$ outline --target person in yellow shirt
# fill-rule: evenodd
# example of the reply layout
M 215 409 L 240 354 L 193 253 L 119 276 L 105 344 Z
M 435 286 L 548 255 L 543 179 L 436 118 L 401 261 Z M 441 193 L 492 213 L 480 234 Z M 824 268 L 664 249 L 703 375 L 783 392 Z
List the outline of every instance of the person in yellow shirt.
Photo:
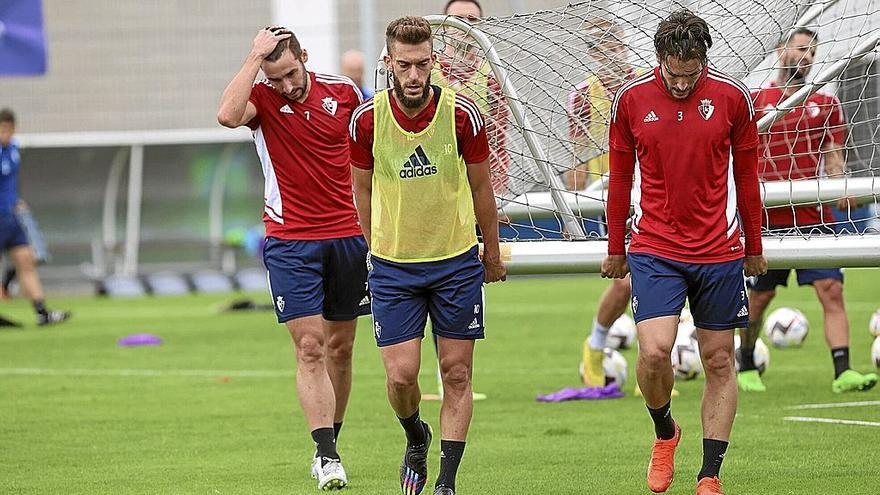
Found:
M 489 175 L 489 149 L 483 117 L 472 100 L 451 90 L 430 84 L 430 75 L 437 58 L 432 51 L 431 27 L 423 18 L 408 16 L 393 21 L 387 28 L 385 64 L 392 75 L 393 89 L 383 91 L 354 111 L 349 128 L 353 183 L 359 219 L 370 249 L 369 287 L 372 295 L 374 333 L 386 369 L 388 398 L 406 434 L 407 446 L 399 473 L 402 493 L 419 495 L 427 484 L 427 454 L 433 431 L 419 416 L 421 394 L 418 383 L 421 344 L 428 315 L 437 338 L 444 395 L 440 416 L 442 456 L 434 494 L 454 495 L 455 481 L 472 415 L 471 384 L 474 342 L 484 337 L 484 284 L 506 279 L 506 268 L 500 257 L 496 207 Z M 475 230 L 475 219 L 483 234 L 484 248 L 480 258 Z
M 444 49 L 440 52 L 431 75 L 431 82 L 437 86 L 450 88 L 472 100 L 483 115 L 490 152 L 490 172 L 493 189 L 496 195 L 502 196 L 508 193 L 508 174 L 510 163 L 510 156 L 506 148 L 510 114 L 501 89 L 488 62 L 479 55 L 478 45 L 466 34 L 455 28 L 446 28 L 440 36 L 445 44 Z M 483 16 L 482 6 L 475 0 L 452 0 L 446 3 L 445 14 L 474 22 Z
M 574 154 L 578 164 L 565 174 L 566 187 L 571 190 L 582 190 L 589 184 L 608 172 L 608 125 L 614 93 L 625 83 L 644 72 L 635 69 L 629 61 L 624 31 L 620 25 L 602 17 L 591 17 L 585 21 L 585 36 L 588 43 L 588 65 L 595 68 L 569 95 L 567 106 L 569 125 L 569 136 L 574 145 Z
M 576 87 L 568 99 L 569 130 L 570 138 L 575 146 L 575 156 L 579 163 L 565 174 L 566 187 L 571 190 L 582 190 L 591 182 L 608 173 L 608 125 L 614 93 L 625 83 L 641 73 L 629 63 L 624 30 L 617 24 L 601 17 L 593 17 L 585 21 L 586 38 L 591 45 L 587 55 L 598 68 Z M 604 349 L 611 325 L 626 311 L 631 293 L 629 276 L 623 279 L 614 279 L 600 299 L 590 336 L 583 342 L 583 383 L 589 386 L 605 386 L 605 375 L 603 367 Z

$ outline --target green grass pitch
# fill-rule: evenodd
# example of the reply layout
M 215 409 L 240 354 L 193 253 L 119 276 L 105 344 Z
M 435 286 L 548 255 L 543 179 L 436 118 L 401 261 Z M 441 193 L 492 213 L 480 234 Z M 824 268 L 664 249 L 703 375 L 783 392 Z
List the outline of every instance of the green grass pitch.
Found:
M 0 331 L 0 494 L 305 494 L 317 491 L 307 472 L 313 447 L 295 397 L 294 357 L 289 337 L 271 313 L 218 314 L 214 308 L 228 297 L 193 296 L 115 301 L 89 298 L 51 300 L 53 306 L 73 309 L 74 320 L 59 327 Z M 631 395 L 636 351 L 624 352 L 630 366 L 625 399 L 541 405 L 534 396 L 577 384 L 580 348 L 597 300 L 607 282 L 592 276 L 516 279 L 487 287 L 487 339 L 477 345 L 474 386 L 490 398 L 475 405 L 474 420 L 457 484 L 461 494 L 648 494 L 644 479 L 653 430 L 642 400 Z M 801 308 L 812 324 L 803 349 L 772 350 L 765 395 L 743 395 L 722 477 L 728 494 L 870 494 L 880 487 L 877 459 L 879 427 L 783 421 L 785 416 L 805 416 L 880 422 L 879 405 L 830 409 L 790 410 L 797 404 L 880 400 L 880 390 L 840 396 L 831 393 L 832 362 L 823 338 L 820 307 L 810 287 L 783 289 L 772 307 L 786 305 Z M 353 394 L 339 445 L 353 494 L 398 494 L 397 470 L 405 440 L 386 399 L 382 368 L 367 318 L 361 321 L 356 347 Z M 676 462 L 678 474 L 668 494 L 692 494 L 701 459 L 699 407 L 703 379 L 676 385 L 682 394 L 673 401 L 673 413 L 685 431 Z M 870 371 L 868 318 L 879 306 L 879 270 L 848 270 L 845 294 L 852 326 L 851 357 L 855 369 Z M 166 341 L 158 348 L 119 348 L 115 341 L 126 334 L 154 332 Z M 434 354 L 426 340 L 421 381 L 425 393 L 436 393 Z M 4 304 L 0 314 L 31 323 L 33 316 L 26 301 Z M 421 413 L 439 433 L 438 402 L 424 402 Z M 432 447 L 430 466 L 431 484 L 438 467 L 439 441 Z

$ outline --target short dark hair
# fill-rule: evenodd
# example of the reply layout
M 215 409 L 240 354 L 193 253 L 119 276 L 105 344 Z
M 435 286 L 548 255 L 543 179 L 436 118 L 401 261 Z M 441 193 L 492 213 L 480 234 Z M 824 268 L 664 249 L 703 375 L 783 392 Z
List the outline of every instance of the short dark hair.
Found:
M 483 15 L 483 10 L 481 4 L 476 0 L 449 0 L 446 4 L 444 9 L 444 13 L 448 13 L 449 8 L 453 3 L 461 1 L 463 2 L 470 3 L 476 6 L 479 12 L 479 16 L 482 17 Z
M 386 30 L 386 46 L 389 52 L 394 41 L 414 45 L 432 41 L 432 33 L 430 24 L 424 18 L 416 16 L 405 16 L 392 21 L 388 26 Z
M 275 35 L 290 34 L 290 37 L 284 40 L 278 42 L 274 50 L 269 55 L 265 57 L 265 60 L 269 62 L 276 62 L 288 47 L 298 61 L 301 58 L 302 52 L 301 46 L 295 34 L 285 27 L 269 28 Z
M 708 61 L 707 54 L 708 50 L 713 45 L 708 25 L 704 20 L 689 10 L 683 9 L 671 14 L 660 23 L 654 37 L 654 45 L 657 56 L 661 61 L 665 61 L 668 56 L 673 56 L 683 61 L 698 59 L 705 65 Z
M 15 114 L 11 109 L 7 108 L 2 108 L 4 109 L 0 109 L 0 123 L 8 123 L 15 124 Z
M 799 27 L 794 29 L 784 36 L 780 41 L 779 46 L 784 47 L 788 45 L 795 36 L 800 35 L 806 35 L 811 37 L 813 43 L 818 43 L 819 41 L 818 33 L 811 29 L 804 27 Z M 815 51 L 815 44 L 813 48 Z

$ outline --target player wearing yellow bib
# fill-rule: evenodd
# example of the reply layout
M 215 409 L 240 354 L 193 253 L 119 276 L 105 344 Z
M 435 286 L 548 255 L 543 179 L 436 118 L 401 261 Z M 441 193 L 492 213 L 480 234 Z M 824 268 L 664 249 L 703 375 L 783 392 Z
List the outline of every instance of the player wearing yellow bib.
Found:
M 455 494 L 455 478 L 472 415 L 471 375 L 475 340 L 483 338 L 484 306 L 482 284 L 506 279 L 506 271 L 499 252 L 496 208 L 489 176 L 489 152 L 482 117 L 473 102 L 455 92 L 429 84 L 433 63 L 431 26 L 421 17 L 404 17 L 391 22 L 386 32 L 386 66 L 393 75 L 393 90 L 381 92 L 353 112 L 350 135 L 353 183 L 360 222 L 371 251 L 371 268 L 368 280 L 372 295 L 374 331 L 386 371 L 388 398 L 406 433 L 407 447 L 400 470 L 400 483 L 404 494 L 420 494 L 427 482 L 427 453 L 433 432 L 419 417 L 420 392 L 418 382 L 421 343 L 428 315 L 439 342 L 439 354 L 444 396 L 440 417 L 442 431 L 440 472 L 435 484 L 435 494 Z M 483 234 L 484 252 L 480 261 L 475 232 L 475 218 Z

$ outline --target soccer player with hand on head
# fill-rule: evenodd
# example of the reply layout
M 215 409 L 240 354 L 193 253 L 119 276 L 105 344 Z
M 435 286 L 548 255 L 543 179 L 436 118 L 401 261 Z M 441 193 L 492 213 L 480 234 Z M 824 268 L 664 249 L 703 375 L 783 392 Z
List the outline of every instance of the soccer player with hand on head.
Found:
M 809 96 L 804 103 L 789 112 L 761 135 L 761 157 L 758 171 L 763 181 L 783 181 L 820 178 L 823 165 L 825 177 L 843 177 L 847 174 L 844 154 L 846 122 L 839 100 L 832 95 L 816 92 Z M 849 351 L 849 324 L 843 297 L 843 274 L 841 269 L 840 268 L 796 269 L 798 285 L 812 285 L 823 308 L 825 337 L 831 352 L 834 368 L 832 391 L 836 393 L 869 390 L 878 383 L 877 373 L 862 374 L 850 368 Z M 797 28 L 783 39 L 777 49 L 779 72 L 775 82 L 751 94 L 758 111 L 770 112 L 804 85 L 814 59 L 818 41 L 817 33 L 807 28 Z M 764 392 L 766 388 L 753 360 L 753 353 L 761 328 L 764 312 L 774 297 L 776 286 L 787 286 L 790 269 L 778 269 L 750 281 L 748 327 L 742 330 L 741 363 L 737 381 L 741 391 Z M 815 232 L 834 233 L 824 222 L 833 222 L 830 206 L 817 204 L 767 208 L 765 216 L 768 229 L 797 229 L 806 233 Z M 838 208 L 845 210 L 855 203 L 852 198 L 844 197 L 837 202 Z
M 602 276 L 621 278 L 631 271 L 633 311 L 639 337 L 638 382 L 655 427 L 656 436 L 647 475 L 647 486 L 654 492 L 665 492 L 673 480 L 675 451 L 683 433 L 670 412 L 673 377 L 670 355 L 676 336 L 680 313 L 687 298 L 694 319 L 706 378 L 702 406 L 703 442 L 703 465 L 697 477 L 696 495 L 723 495 L 719 477 L 735 415 L 737 387 L 734 373 L 733 330 L 747 325 L 748 303 L 743 277 L 764 274 L 768 266 L 761 246 L 761 210 L 757 171 L 758 139 L 754 111 L 748 91 L 739 81 L 708 67 L 707 52 L 712 42 L 707 22 L 689 11 L 681 9 L 660 22 L 654 38 L 658 68 L 624 85 L 614 97 L 610 135 L 610 174 L 607 213 L 609 234 L 608 255 L 602 265 Z M 635 189 L 632 238 L 627 251 L 624 237 L 634 179 Z M 741 230 L 745 232 L 745 245 L 740 238 Z
M 363 101 L 359 90 L 349 78 L 307 71 L 308 54 L 291 31 L 277 26 L 258 31 L 246 60 L 223 93 L 217 119 L 225 127 L 247 126 L 252 130 L 265 177 L 264 218 L 267 239 L 263 255 L 268 274 L 271 296 L 279 323 L 286 324 L 296 351 L 298 397 L 317 449 L 310 470 L 320 490 L 339 489 L 349 483 L 336 446 L 351 388 L 351 360 L 357 317 L 369 313 L 369 298 L 366 287 L 366 247 L 353 202 L 347 128 L 352 111 Z M 260 69 L 266 78 L 255 82 Z
M 421 395 L 418 383 L 421 344 L 428 315 L 436 332 L 444 396 L 441 408 L 441 448 L 440 471 L 435 483 L 435 495 L 455 495 L 457 470 L 463 453 L 473 410 L 471 383 L 475 340 L 484 338 L 484 307 L 483 284 L 506 279 L 506 268 L 500 257 L 496 208 L 489 173 L 489 149 L 482 117 L 471 100 L 451 90 L 430 84 L 430 76 L 437 57 L 432 52 L 432 29 L 424 18 L 408 16 L 393 21 L 386 30 L 386 66 L 392 75 L 393 89 L 381 92 L 354 112 L 350 127 L 353 184 L 360 222 L 370 247 L 369 287 L 372 295 L 374 332 L 386 372 L 388 399 L 405 433 L 407 445 L 399 473 L 401 489 L 405 495 L 419 495 L 427 484 L 427 455 L 433 432 L 419 414 Z M 475 230 L 475 218 L 483 234 L 484 248 L 480 257 Z

